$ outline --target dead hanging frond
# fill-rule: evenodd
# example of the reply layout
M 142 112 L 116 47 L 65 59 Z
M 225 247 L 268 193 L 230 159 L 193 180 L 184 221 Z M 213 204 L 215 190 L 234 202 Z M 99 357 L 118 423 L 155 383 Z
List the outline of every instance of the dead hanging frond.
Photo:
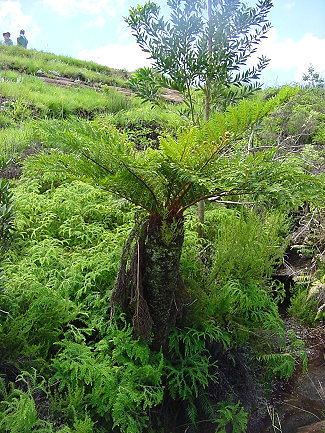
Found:
M 311 212 L 310 210 L 304 211 L 300 219 L 296 230 L 292 236 L 293 247 L 304 254 L 305 251 L 311 253 L 316 258 L 322 260 L 325 252 L 325 213 L 323 209 L 314 208 Z
M 148 340 L 151 334 L 153 321 L 150 314 L 148 305 L 143 295 L 143 284 L 144 262 L 145 242 L 147 234 L 148 221 L 142 221 L 137 224 L 131 232 L 124 246 L 121 261 L 119 272 L 117 278 L 116 285 L 111 298 L 111 317 L 114 315 L 116 307 L 127 313 L 127 315 L 132 322 L 135 335 L 144 339 Z
M 325 317 L 325 279 L 323 279 L 323 281 L 316 280 L 311 286 L 309 290 L 307 300 L 312 299 L 312 298 L 317 300 L 318 304 L 318 308 L 316 318 L 316 320 L 321 319 Z
M 134 249 L 134 245 L 137 244 L 139 236 L 139 227 L 137 224 L 132 230 L 129 235 L 124 245 L 122 253 L 119 271 L 117 278 L 116 284 L 111 297 L 111 318 L 115 312 L 115 307 L 118 306 L 125 312 L 130 296 L 130 289 L 132 285 L 132 281 L 129 280 L 130 264 L 132 260 L 132 254 Z
M 144 338 L 149 339 L 151 333 L 153 322 L 150 314 L 148 305 L 144 297 L 143 292 L 143 277 L 144 263 L 145 235 L 140 237 L 136 246 L 136 253 L 134 256 L 134 269 L 133 274 L 136 278 L 135 285 L 135 289 L 132 294 L 131 303 L 132 308 L 134 311 L 132 321 L 134 331 L 136 335 Z

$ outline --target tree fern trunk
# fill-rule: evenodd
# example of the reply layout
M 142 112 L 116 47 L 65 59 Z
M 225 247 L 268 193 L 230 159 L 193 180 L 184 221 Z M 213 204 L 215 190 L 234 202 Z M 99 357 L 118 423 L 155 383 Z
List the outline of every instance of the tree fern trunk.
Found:
M 182 217 L 165 223 L 159 215 L 152 215 L 143 225 L 135 239 L 128 240 L 124 252 L 116 286 L 112 298 L 113 309 L 117 304 L 133 324 L 135 336 L 149 340 L 152 336 L 152 347 L 157 350 L 161 347 L 165 347 L 171 328 L 175 325 L 177 318 L 181 316 L 182 308 L 184 301 L 184 287 L 180 272 L 180 260 L 184 237 L 184 223 Z

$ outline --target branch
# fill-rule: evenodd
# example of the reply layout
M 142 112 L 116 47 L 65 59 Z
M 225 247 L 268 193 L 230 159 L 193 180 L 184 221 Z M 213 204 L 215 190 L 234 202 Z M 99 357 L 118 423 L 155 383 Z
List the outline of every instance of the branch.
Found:
M 254 202 L 246 202 L 242 201 L 242 202 L 237 201 L 219 200 L 218 201 L 218 197 L 212 197 L 209 199 L 208 200 L 212 202 L 217 202 L 219 204 L 236 204 L 243 205 L 254 204 Z
M 212 193 L 208 194 L 204 196 L 199 196 L 201 197 L 197 198 L 187 205 L 186 205 L 179 209 L 180 210 L 176 213 L 179 214 L 183 212 L 190 207 L 203 200 L 208 200 L 212 198 L 213 198 L 216 202 L 218 198 L 220 198 L 231 195 L 247 195 L 259 192 L 263 192 L 263 190 L 257 191 L 259 190 L 251 191 L 243 191 L 229 190 L 231 191 L 227 191 L 220 193 L 217 197 L 215 191 Z
M 159 208 L 159 203 L 154 192 L 150 186 L 140 177 L 134 172 L 132 171 L 130 167 L 127 166 L 123 160 L 120 160 L 121 163 L 129 173 L 135 177 L 139 182 L 143 184 L 146 189 L 150 192 L 156 204 L 156 207 Z
M 107 190 L 110 190 L 116 194 L 121 198 L 126 200 L 129 202 L 130 202 L 136 206 L 137 206 L 144 209 L 150 214 L 152 211 L 152 209 L 148 208 L 142 204 L 134 200 L 132 200 L 127 196 L 119 191 L 119 190 L 112 188 L 107 188 Z
M 202 167 L 198 169 L 198 171 L 202 171 L 211 161 L 216 154 L 220 151 L 220 153 L 229 142 L 229 138 L 227 137 L 225 137 L 225 140 L 222 146 L 215 149 L 215 150 L 205 162 Z
M 106 167 L 101 164 L 97 161 L 82 151 L 81 150 L 81 155 L 85 157 L 87 159 L 92 162 L 96 165 L 101 168 L 105 171 L 112 175 L 114 174 L 114 172 L 110 170 Z

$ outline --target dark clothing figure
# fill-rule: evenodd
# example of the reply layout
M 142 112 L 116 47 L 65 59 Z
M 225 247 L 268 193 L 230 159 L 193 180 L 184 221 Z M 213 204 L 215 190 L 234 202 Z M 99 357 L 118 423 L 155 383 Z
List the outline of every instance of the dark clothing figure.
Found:
M 23 47 L 23 48 L 27 48 L 28 42 L 27 38 L 23 35 L 20 35 L 17 39 L 17 45 Z
M 17 46 L 24 47 L 22 48 L 27 48 L 28 42 L 28 41 L 25 35 L 25 31 L 21 29 L 19 37 L 17 39 Z

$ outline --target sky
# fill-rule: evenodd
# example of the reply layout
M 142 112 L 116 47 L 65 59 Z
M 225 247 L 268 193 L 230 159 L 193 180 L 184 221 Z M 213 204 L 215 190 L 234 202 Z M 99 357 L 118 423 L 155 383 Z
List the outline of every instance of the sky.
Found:
M 10 31 L 15 41 L 21 27 L 25 29 L 30 48 L 56 53 L 93 61 L 112 67 L 121 68 L 131 71 L 149 64 L 145 54 L 141 52 L 123 19 L 128 13 L 129 8 L 146 0 L 0 0 L 0 32 Z M 259 53 L 268 56 L 271 61 L 262 78 L 263 82 L 269 86 L 300 81 L 309 64 L 313 64 L 316 70 L 325 76 L 325 0 L 274 0 L 274 6 L 269 17 L 273 26 L 267 38 L 259 48 Z M 164 5 L 166 0 L 157 0 L 157 4 Z M 255 0 L 249 0 L 250 4 Z

